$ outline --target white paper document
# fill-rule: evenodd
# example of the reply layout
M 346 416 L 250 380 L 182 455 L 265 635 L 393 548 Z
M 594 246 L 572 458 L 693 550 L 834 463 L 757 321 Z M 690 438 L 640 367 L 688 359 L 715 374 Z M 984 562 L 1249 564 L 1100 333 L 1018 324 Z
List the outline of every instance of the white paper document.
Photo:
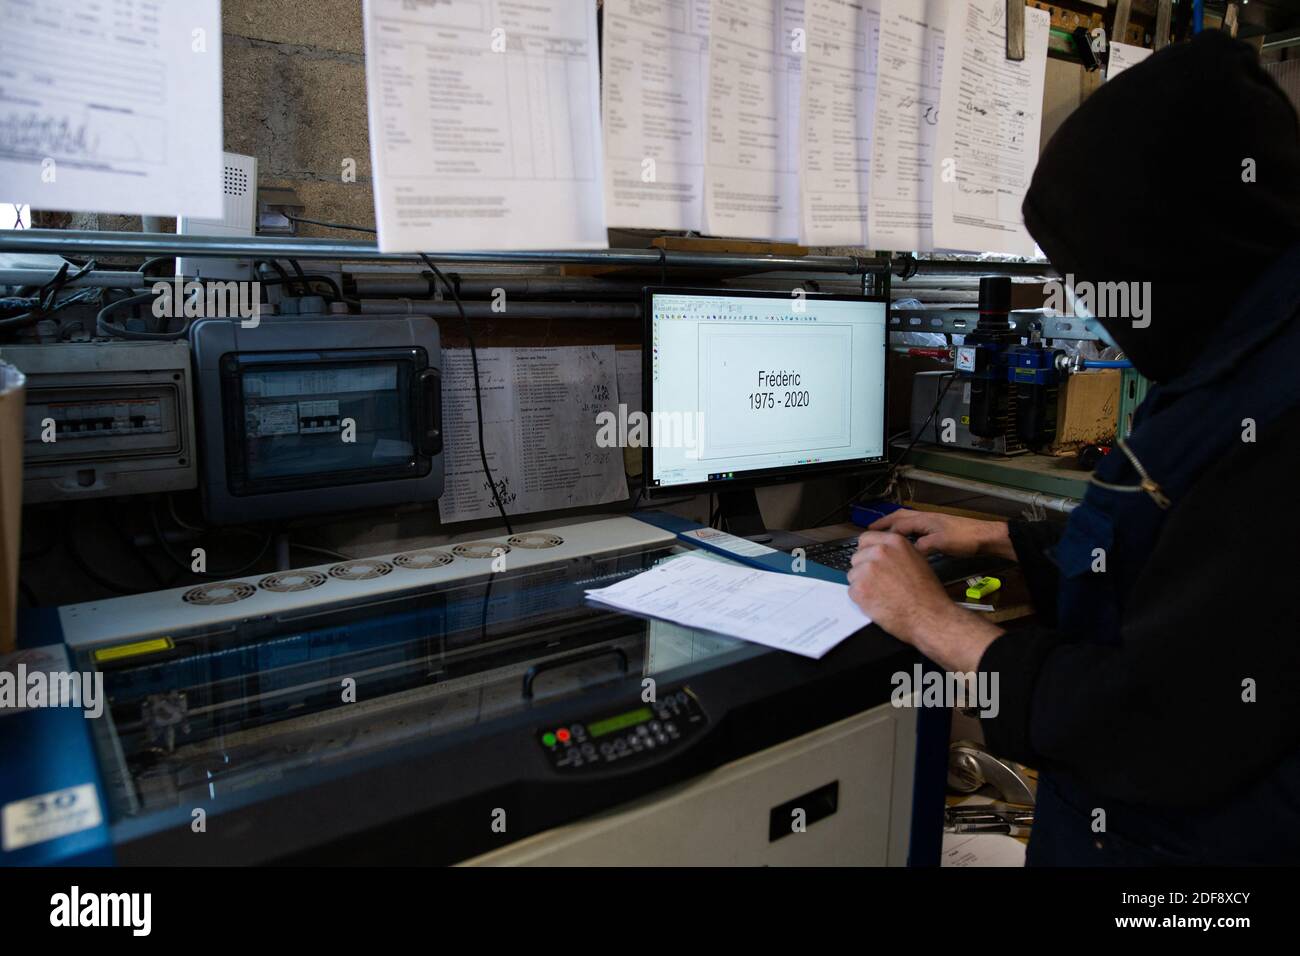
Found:
M 1023 867 L 1025 863 L 1026 845 L 1015 838 L 1004 834 L 988 833 L 945 833 L 942 842 L 941 866 L 963 868 L 992 867 Z
M 617 414 L 616 360 L 613 346 L 477 349 L 488 462 L 504 508 L 511 514 L 578 507 L 627 500 L 628 494 L 621 448 L 599 448 L 597 415 L 607 411 Z M 479 450 L 473 369 L 469 349 L 443 350 L 443 410 L 446 457 L 446 486 L 438 505 L 442 522 L 448 523 L 492 517 L 498 515 L 491 487 L 484 476 Z
M 606 247 L 595 5 L 564 0 L 452 0 L 364 0 L 364 17 L 369 120 L 379 245 L 384 252 Z
M 184 3 L 161 0 L 0 0 L 0 200 L 51 210 L 219 218 L 223 208 L 222 26 L 219 0 L 188 0 Z
M 947 66 L 943 78 L 934 175 L 934 243 L 941 248 L 1033 257 L 1035 245 L 1024 225 L 1021 208 L 1038 160 L 1050 19 L 1048 11 L 1027 6 L 1025 13 L 1025 58 L 1019 62 L 1006 58 L 1005 0 L 974 0 L 950 5 L 945 36 Z
M 1108 44 L 1109 56 L 1106 74 L 1107 81 L 1113 79 L 1125 70 L 1141 62 L 1151 55 L 1153 51 L 1148 48 L 1116 42 L 1112 42 Z
M 662 619 L 688 627 L 705 630 L 818 659 L 849 636 L 872 622 L 849 598 L 847 586 L 800 575 L 753 569 L 693 553 L 664 561 L 657 566 L 607 588 L 587 591 L 589 599 L 626 612 Z
M 803 127 L 800 190 L 802 209 L 800 240 L 803 245 L 866 245 L 872 133 L 876 91 L 876 72 L 881 0 L 807 0 L 806 14 L 807 46 L 801 114 Z
M 806 39 L 803 23 L 803 0 L 713 0 L 709 46 L 705 183 L 705 230 L 714 235 L 774 240 L 797 240 L 800 219 L 799 184 L 801 69 Z
M 877 249 L 932 251 L 935 246 L 933 231 L 933 163 L 945 50 L 945 23 L 948 0 L 881 0 L 879 45 L 868 203 L 868 246 Z
M 604 5 L 603 125 L 605 136 L 606 207 L 610 227 L 701 231 L 703 215 L 704 123 L 710 0 L 608 0 Z
M 616 367 L 619 403 L 626 406 L 627 414 L 643 411 L 643 354 L 641 349 L 618 349 L 616 356 Z

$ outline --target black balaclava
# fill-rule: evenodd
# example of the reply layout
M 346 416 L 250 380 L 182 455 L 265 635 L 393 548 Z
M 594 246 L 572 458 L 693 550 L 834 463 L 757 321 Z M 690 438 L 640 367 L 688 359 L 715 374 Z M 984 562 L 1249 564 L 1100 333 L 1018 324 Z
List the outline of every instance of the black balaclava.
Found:
M 1043 151 L 1023 206 L 1025 224 L 1062 277 L 1072 273 L 1077 282 L 1149 282 L 1148 328 L 1133 328 L 1134 316 L 1108 317 L 1092 309 L 1138 370 L 1155 381 L 1169 381 L 1188 368 L 1249 286 L 1288 248 L 1300 243 L 1300 122 L 1290 101 L 1261 66 L 1253 49 L 1219 31 L 1207 31 L 1192 41 L 1167 47 L 1103 85 L 1064 122 Z

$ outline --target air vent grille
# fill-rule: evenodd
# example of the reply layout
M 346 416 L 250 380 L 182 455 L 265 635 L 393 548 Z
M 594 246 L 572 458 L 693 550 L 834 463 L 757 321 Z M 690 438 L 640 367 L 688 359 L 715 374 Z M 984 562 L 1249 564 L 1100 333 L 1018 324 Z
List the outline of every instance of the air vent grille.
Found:
M 223 184 L 225 195 L 234 196 L 242 196 L 247 195 L 249 188 L 249 179 L 246 171 L 238 167 L 228 165 L 224 167 Z
M 258 587 L 264 590 L 281 593 L 301 592 L 313 589 L 326 583 L 327 579 L 325 575 L 314 571 L 288 571 L 270 575 L 258 581 Z
M 447 565 L 454 561 L 454 556 L 446 552 L 434 549 L 427 549 L 399 554 L 393 560 L 393 564 L 399 567 L 411 570 L 427 570 Z
M 212 606 L 232 604 L 253 596 L 256 592 L 256 588 L 244 582 L 222 582 L 203 585 L 190 589 L 181 596 L 184 602 L 195 605 Z
M 451 549 L 456 556 L 472 560 L 490 560 L 511 550 L 510 545 L 498 542 L 481 541 L 458 544 Z
M 393 571 L 393 565 L 384 561 L 365 559 L 360 559 L 333 566 L 329 570 L 329 575 L 337 579 L 350 581 L 371 580 L 383 577 Z
M 523 549 L 538 550 L 543 550 L 561 546 L 564 542 L 563 538 L 554 534 L 543 532 L 526 532 L 509 537 L 507 540 L 509 545 Z

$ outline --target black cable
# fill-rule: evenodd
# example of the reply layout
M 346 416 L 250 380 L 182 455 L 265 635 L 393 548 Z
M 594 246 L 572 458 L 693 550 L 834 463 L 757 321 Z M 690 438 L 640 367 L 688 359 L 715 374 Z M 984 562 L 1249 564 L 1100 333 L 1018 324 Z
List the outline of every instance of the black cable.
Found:
M 260 271 L 263 266 L 269 266 L 274 269 L 279 276 L 282 283 L 289 287 L 293 284 L 293 280 L 282 266 L 276 260 L 267 260 L 259 259 L 254 261 L 253 265 L 255 277 L 260 278 Z
M 307 281 L 307 277 L 299 262 L 293 258 L 288 260 L 294 270 L 299 280 L 301 290 L 303 295 L 310 295 L 311 291 L 310 286 Z
M 949 377 L 929 414 L 903 453 L 890 467 L 886 474 L 886 489 L 894 479 L 898 470 L 911 452 L 930 423 L 938 413 L 948 391 L 959 376 L 955 371 Z M 864 497 L 877 486 L 874 480 L 856 494 L 810 525 L 814 528 L 822 526 L 826 520 L 832 517 L 845 507 L 849 506 Z
M 21 595 L 27 600 L 28 606 L 33 608 L 40 607 L 40 601 L 35 593 L 26 583 L 19 579 L 18 584 L 18 588 Z
M 56 301 L 58 293 L 66 286 L 82 278 L 98 266 L 93 259 L 79 267 L 75 274 L 69 275 L 70 263 L 66 260 L 48 283 L 40 288 L 34 297 L 6 300 L 11 303 L 21 302 L 21 304 L 9 307 L 28 308 L 26 312 L 0 320 L 0 331 L 18 329 L 36 324 L 54 312 L 94 295 L 98 290 L 87 289 L 76 292 L 61 301 Z
M 419 253 L 421 258 L 446 289 L 451 293 L 463 322 L 466 337 L 471 356 L 477 417 L 479 450 L 482 469 L 505 527 L 507 534 L 513 534 L 512 526 L 501 499 L 499 490 L 489 467 L 484 440 L 484 418 L 482 401 L 480 375 L 475 341 L 473 335 L 471 323 L 464 308 L 456 288 L 426 254 Z
M 143 567 L 159 589 L 165 589 L 175 583 L 177 576 L 173 575 L 170 580 L 165 580 L 153 563 L 149 561 L 136 545 L 135 541 L 121 523 L 119 510 L 115 509 L 107 509 L 107 519 L 112 528 L 116 533 L 120 542 L 127 551 L 133 555 L 139 565 Z
M 315 225 L 323 227 L 343 230 L 377 234 L 377 229 L 373 228 L 342 224 L 300 217 L 284 214 L 285 218 L 293 222 Z
M 69 535 L 67 539 L 67 550 L 74 563 L 85 576 L 104 589 L 120 595 L 126 595 L 139 593 L 140 589 L 123 585 L 112 581 L 101 575 L 91 567 L 80 553 L 74 536 Z
M 168 256 L 161 256 L 147 259 L 136 271 L 143 276 L 147 276 L 151 268 L 163 262 L 169 262 L 175 265 L 175 258 Z
M 346 561 L 354 560 L 345 555 L 336 551 L 312 545 L 290 542 L 289 549 L 297 549 L 301 551 L 323 555 L 327 556 L 335 560 Z
M 337 301 L 348 303 L 354 301 L 343 295 L 338 285 L 331 277 L 321 274 L 306 274 L 305 278 L 310 282 L 320 282 L 330 286 L 332 297 Z M 295 285 L 299 280 L 295 277 L 284 278 L 258 279 L 261 286 Z
M 99 335 L 106 337 L 115 337 L 131 340 L 154 341 L 179 341 L 188 337 L 191 321 L 186 318 L 182 328 L 172 332 L 143 332 L 131 330 L 109 322 L 108 317 L 121 309 L 134 308 L 147 302 L 152 303 L 156 296 L 151 292 L 134 295 L 108 304 L 96 314 L 96 330 Z
M 253 570 L 261 561 L 272 543 L 273 535 L 268 533 L 255 556 L 249 561 L 237 568 L 228 570 L 196 572 L 192 570 L 191 565 L 173 553 L 167 543 L 156 508 L 151 506 L 150 513 L 156 542 L 163 553 L 170 561 L 183 571 L 203 579 L 222 580 L 240 576 Z

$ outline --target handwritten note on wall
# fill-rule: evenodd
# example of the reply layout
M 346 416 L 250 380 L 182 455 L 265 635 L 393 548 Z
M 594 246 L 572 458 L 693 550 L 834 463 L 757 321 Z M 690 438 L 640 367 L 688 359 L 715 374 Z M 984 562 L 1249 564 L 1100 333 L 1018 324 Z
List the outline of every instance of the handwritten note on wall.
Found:
M 1034 243 L 1024 226 L 1021 209 L 1039 154 L 1050 14 L 1046 10 L 1025 8 L 1025 59 L 1018 61 L 1006 58 L 1005 0 L 973 0 L 949 5 L 945 32 L 946 52 L 934 168 L 934 240 L 936 247 L 1028 256 L 1035 255 Z

